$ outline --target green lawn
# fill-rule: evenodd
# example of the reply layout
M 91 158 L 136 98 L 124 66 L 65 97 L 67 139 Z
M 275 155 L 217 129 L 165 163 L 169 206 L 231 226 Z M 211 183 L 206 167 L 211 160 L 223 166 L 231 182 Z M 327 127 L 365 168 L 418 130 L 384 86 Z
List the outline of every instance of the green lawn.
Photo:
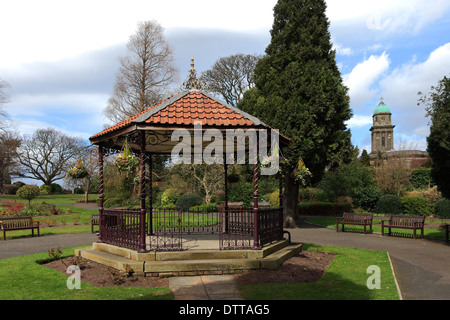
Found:
M 69 275 L 65 275 L 55 270 L 45 267 L 37 262 L 50 258 L 46 252 L 26 256 L 10 258 L 0 260 L 0 300 L 131 300 L 152 300 L 173 299 L 172 291 L 168 287 L 160 288 L 128 287 L 107 287 L 99 288 L 83 282 L 80 290 L 74 289 L 71 290 L 67 288 L 67 280 Z M 74 254 L 74 248 L 63 249 L 63 256 L 70 256 Z
M 249 300 L 344 300 L 395 300 L 399 299 L 387 253 L 383 252 L 337 247 L 317 247 L 313 245 L 304 245 L 309 250 L 320 250 L 338 254 L 322 279 L 316 283 L 292 284 L 265 284 L 245 286 L 240 287 L 243 297 Z M 46 252 L 21 257 L 17 257 L 0 260 L 0 300 L 74 300 L 81 299 L 85 300 L 161 299 L 173 299 L 173 294 L 169 288 L 143 288 L 121 287 L 98 288 L 82 282 L 81 290 L 68 290 L 66 284 L 67 276 L 59 272 L 40 265 L 37 261 L 49 259 Z M 58 196 L 43 196 L 33 201 L 43 201 L 71 211 L 71 215 L 54 216 L 56 220 L 78 215 L 82 219 L 89 219 L 90 215 L 98 210 L 80 209 L 69 204 L 77 203 L 82 199 L 82 195 L 60 195 Z M 66 226 L 41 228 L 41 236 L 60 233 L 90 232 L 90 225 Z M 376 265 L 380 267 L 381 273 L 381 289 L 369 290 L 365 284 L 370 275 L 366 272 L 369 265 Z M 9 238 L 28 236 L 32 233 L 29 229 L 25 231 L 12 231 L 6 234 Z M 335 219 L 331 218 L 314 220 L 330 227 L 335 227 Z M 73 255 L 75 248 L 63 249 L 64 256 Z
M 264 284 L 240 286 L 239 288 L 244 298 L 248 300 L 399 300 L 399 297 L 388 256 L 386 252 L 349 248 L 325 246 L 305 245 L 308 250 L 317 250 L 319 247 L 321 251 L 338 254 L 328 268 L 326 273 L 319 282 L 313 283 L 283 284 Z M 371 275 L 367 273 L 367 268 L 372 265 L 377 265 L 380 269 L 380 289 L 369 289 L 366 284 L 368 279 Z

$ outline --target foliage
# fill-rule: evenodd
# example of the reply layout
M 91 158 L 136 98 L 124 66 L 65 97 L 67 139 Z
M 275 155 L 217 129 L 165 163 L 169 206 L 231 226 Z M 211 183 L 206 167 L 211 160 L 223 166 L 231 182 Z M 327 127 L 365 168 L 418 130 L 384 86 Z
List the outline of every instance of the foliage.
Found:
M 119 154 L 116 158 L 115 164 L 118 170 L 124 172 L 130 173 L 134 173 L 135 169 L 139 166 L 139 160 L 134 156 L 130 154 L 129 155 L 125 155 Z
M 24 185 L 17 190 L 17 194 L 20 198 L 27 199 L 29 202 L 29 207 L 31 204 L 31 200 L 35 198 L 40 195 L 40 190 L 38 186 L 34 185 Z
M 401 214 L 403 210 L 403 208 L 401 200 L 399 196 L 391 194 L 385 194 L 387 195 L 382 195 L 379 199 L 375 207 L 374 211 L 375 213 L 390 214 Z
M 207 203 L 209 204 L 204 204 L 193 206 L 189 208 L 189 211 L 197 212 L 207 212 L 205 213 L 214 212 L 218 212 L 219 209 L 217 204 L 215 203 Z
M 345 212 L 351 212 L 352 208 L 351 204 L 346 203 L 326 202 L 314 202 L 312 203 L 305 203 L 299 204 L 299 214 L 303 216 L 332 216 L 341 215 Z
M 20 213 L 24 208 L 25 207 L 23 203 L 21 202 L 17 202 L 16 200 L 12 201 L 8 200 L 2 200 L 0 202 L 2 205 L 4 209 L 3 211 L 2 209 L 3 214 L 15 215 L 19 215 Z
M 370 158 L 366 150 L 364 149 L 362 152 L 362 153 L 359 159 L 360 164 L 364 166 L 370 166 Z
M 273 208 L 275 208 L 279 206 L 279 190 L 276 190 L 271 193 L 266 195 L 266 202 L 267 200 L 270 204 L 270 207 Z
M 335 60 L 335 55 L 329 31 L 329 23 L 326 13 L 326 4 L 324 0 L 279 0 L 274 9 L 274 20 L 271 32 L 271 41 L 266 50 L 266 54 L 257 64 L 255 70 L 255 87 L 246 91 L 243 99 L 237 107 L 257 117 L 262 121 L 291 139 L 289 147 L 282 150 L 286 163 L 283 170 L 286 178 L 285 199 L 285 212 L 287 216 L 294 216 L 298 209 L 298 186 L 291 175 L 297 164 L 300 154 L 313 176 L 311 183 L 315 183 L 321 180 L 324 170 L 328 165 L 335 164 L 348 159 L 349 154 L 353 152 L 350 139 L 350 132 L 344 123 L 351 118 L 348 91 L 344 84 Z
M 60 185 L 56 183 L 53 183 L 49 186 L 51 186 L 51 193 L 56 194 L 60 193 L 62 192 L 62 188 L 61 185 Z
M 164 191 L 161 197 L 161 206 L 173 205 L 174 207 L 177 200 L 180 195 L 180 192 L 177 190 L 173 188 L 169 188 Z
M 401 200 L 401 201 L 403 208 L 403 213 L 410 215 L 415 215 L 430 216 L 432 213 L 432 207 L 429 201 L 426 199 L 422 197 L 418 196 L 404 196 Z
M 366 210 L 373 211 L 379 199 L 382 194 L 376 187 L 372 186 L 367 186 L 369 187 L 365 187 L 355 190 L 353 197 L 353 199 L 357 205 L 361 208 Z
M 40 191 L 40 194 L 43 195 L 47 195 L 51 194 L 52 189 L 50 185 L 46 185 L 44 184 L 39 187 Z
M 441 198 L 434 203 L 433 210 L 434 216 L 438 218 L 445 219 L 450 219 L 450 200 L 445 198 Z
M 177 207 L 181 207 L 183 210 L 187 210 L 191 207 L 199 205 L 203 202 L 203 198 L 197 194 L 184 194 L 180 196 L 179 196 L 177 200 L 176 201 L 176 205 Z
M 334 155 L 340 152 L 343 147 L 350 145 L 350 132 L 346 130 L 345 122 L 351 117 L 348 95 L 337 66 L 328 28 L 329 24 L 326 14 L 326 1 L 306 0 L 287 1 L 279 0 L 274 9 L 274 21 L 271 33 L 271 42 L 266 49 L 266 55 L 257 64 L 255 71 L 255 88 L 247 91 L 242 102 L 238 107 L 254 115 L 272 127 L 279 129 L 281 133 L 292 139 L 289 150 L 282 151 L 292 165 L 289 171 L 293 170 L 299 155 L 303 157 L 305 163 L 311 171 L 316 182 L 321 179 L 324 168 L 329 164 Z
M 326 172 L 324 177 L 317 187 L 321 190 L 321 199 L 325 201 L 336 201 L 340 197 L 346 196 L 351 197 L 355 197 L 357 192 L 364 188 L 370 187 L 374 186 L 373 171 L 371 168 L 360 165 L 358 162 L 354 161 L 348 164 L 344 164 L 333 170 Z
M 427 115 L 431 120 L 430 133 L 427 139 L 427 152 L 432 160 L 431 171 L 431 176 L 444 197 L 450 198 L 450 179 L 448 179 L 448 172 L 450 172 L 450 85 L 450 78 L 444 77 L 435 88 L 433 85 L 428 95 L 422 95 L 418 102 L 426 105 Z
M 250 88 L 254 87 L 254 69 L 257 62 L 262 57 L 248 54 L 245 55 L 240 53 L 231 56 L 219 58 L 210 69 L 203 72 L 201 76 L 201 79 L 205 87 L 205 90 L 212 93 L 219 93 L 224 98 L 225 102 L 235 107 L 241 100 L 245 91 Z
M 419 189 L 423 189 L 431 187 L 434 185 L 431 175 L 431 170 L 426 168 L 417 168 L 412 171 L 410 181 L 413 188 Z
M 229 186 L 228 202 L 243 202 L 244 206 L 251 206 L 249 205 L 253 203 L 253 186 L 251 183 L 245 182 L 240 182 Z
M 406 165 L 403 158 L 399 158 L 397 159 L 391 159 L 390 161 L 381 163 L 375 167 L 375 179 L 380 190 L 386 193 L 395 194 L 400 196 L 402 192 L 410 186 L 411 171 Z
M 312 177 L 312 174 L 308 168 L 304 168 L 296 170 L 295 169 L 294 174 L 295 180 L 300 186 L 305 187 L 309 185 Z
M 24 135 L 20 149 L 19 157 L 19 161 L 22 167 L 20 176 L 26 178 L 41 180 L 44 184 L 49 185 L 56 181 L 65 177 L 72 161 L 78 157 L 81 151 L 85 146 L 85 142 L 80 138 L 74 138 L 66 135 L 52 128 L 46 129 L 38 129 L 30 136 Z

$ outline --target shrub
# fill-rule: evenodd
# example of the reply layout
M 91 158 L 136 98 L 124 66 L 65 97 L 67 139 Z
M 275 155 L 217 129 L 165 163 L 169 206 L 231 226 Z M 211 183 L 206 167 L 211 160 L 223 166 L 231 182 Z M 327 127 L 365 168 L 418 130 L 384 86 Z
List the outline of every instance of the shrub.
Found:
M 275 190 L 275 191 L 271 193 L 266 195 L 266 200 L 270 203 L 270 207 L 273 208 L 279 207 L 279 190 Z
M 435 202 L 433 209 L 434 213 L 433 211 L 435 217 L 443 219 L 450 219 L 450 200 L 445 198 L 441 198 Z
M 375 207 L 374 211 L 375 213 L 392 214 L 401 214 L 403 210 L 401 199 L 396 195 L 388 194 L 386 195 L 382 195 L 379 199 Z
M 40 195 L 40 190 L 38 186 L 34 185 L 24 185 L 17 190 L 17 194 L 20 198 L 27 199 L 29 203 L 29 206 L 31 206 L 31 200 L 35 198 Z
M 17 202 L 16 200 L 12 201 L 6 200 L 1 201 L 2 204 L 4 209 L 4 214 L 19 215 L 22 210 L 24 209 L 25 205 L 21 202 Z
M 196 194 L 183 194 L 177 199 L 176 204 L 177 207 L 181 207 L 184 210 L 189 210 L 189 208 L 202 204 L 203 200 L 203 199 L 200 195 Z
M 413 215 L 417 215 L 428 216 L 432 214 L 432 207 L 429 201 L 426 199 L 422 197 L 418 196 L 406 196 L 401 199 L 405 215 L 406 214 Z
M 342 216 L 343 212 L 351 212 L 352 208 L 351 204 L 344 203 L 326 202 L 317 202 L 313 203 L 303 203 L 299 205 L 299 215 L 312 216 Z
M 210 203 L 208 204 L 203 204 L 194 206 L 189 208 L 189 211 L 197 212 L 207 212 L 205 213 L 214 212 L 219 212 L 217 203 Z
M 40 192 L 40 194 L 43 195 L 48 195 L 52 193 L 52 190 L 50 185 L 44 185 L 46 184 L 39 186 Z
M 231 202 L 243 202 L 244 206 L 248 206 L 253 203 L 253 185 L 250 183 L 241 181 L 241 182 L 234 184 L 232 184 L 229 188 L 228 197 L 228 201 Z
M 20 181 L 17 182 L 14 182 L 11 187 L 12 188 L 8 189 L 8 194 L 13 195 L 15 195 L 16 194 L 18 189 L 24 185 L 26 184 Z
M 411 184 L 414 188 L 419 189 L 423 189 L 431 187 L 434 185 L 431 175 L 431 170 L 426 168 L 418 168 L 414 170 L 413 170 L 410 178 Z
M 175 204 L 179 196 L 179 192 L 176 189 L 172 188 L 168 188 L 170 189 L 166 189 L 161 196 L 161 206 L 166 206 L 169 204 Z
M 51 186 L 51 193 L 57 194 L 62 193 L 62 188 L 59 184 L 55 183 L 53 183 L 49 186 Z
M 355 191 L 354 198 L 355 201 L 360 208 L 371 211 L 374 210 L 375 207 L 378 201 L 382 194 L 381 192 L 374 187 L 365 187 Z

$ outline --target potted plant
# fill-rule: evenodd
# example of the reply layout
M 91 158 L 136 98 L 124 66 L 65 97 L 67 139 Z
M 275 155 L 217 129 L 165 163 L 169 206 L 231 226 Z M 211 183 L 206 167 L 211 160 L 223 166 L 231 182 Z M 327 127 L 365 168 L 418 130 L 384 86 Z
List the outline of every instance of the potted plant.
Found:
M 81 179 L 86 177 L 90 175 L 83 165 L 81 161 L 82 160 L 78 160 L 77 165 L 68 170 L 67 175 L 68 176 L 73 179 Z
M 139 163 L 138 159 L 133 155 L 132 154 L 130 149 L 129 149 L 127 141 L 126 140 L 124 145 L 123 152 L 123 153 L 116 156 L 116 159 L 115 164 L 119 171 L 126 171 L 131 172 L 135 170 L 138 167 Z
M 301 185 L 301 186 L 306 187 L 309 183 L 312 176 L 312 175 L 308 168 L 302 168 L 300 169 L 296 169 L 294 172 L 295 181 Z

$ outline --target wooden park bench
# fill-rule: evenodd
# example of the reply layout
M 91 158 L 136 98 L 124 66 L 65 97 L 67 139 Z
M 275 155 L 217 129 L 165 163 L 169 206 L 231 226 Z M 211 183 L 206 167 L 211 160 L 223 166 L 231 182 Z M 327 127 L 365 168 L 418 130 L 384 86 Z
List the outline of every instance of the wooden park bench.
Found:
M 367 231 L 367 226 L 371 227 L 370 228 L 370 233 L 372 233 L 373 214 L 367 213 L 368 214 L 356 213 L 350 213 L 344 212 L 342 218 L 337 218 L 336 223 L 336 230 L 338 233 L 339 229 L 339 225 L 342 225 L 342 229 L 343 233 L 345 231 L 344 226 L 347 225 L 359 225 L 364 226 L 364 232 L 366 235 Z
M 34 236 L 34 231 L 36 228 L 38 236 L 40 235 L 39 230 L 39 222 L 37 221 L 33 221 L 33 218 L 30 216 L 24 216 L 22 217 L 1 217 L 0 220 L 1 221 L 0 226 L 0 230 L 3 230 L 4 238 L 5 241 L 6 239 L 6 231 L 20 230 L 31 229 L 32 231 L 32 236 Z
M 384 227 L 389 229 L 388 235 L 391 235 L 391 228 L 413 229 L 414 233 L 414 239 L 416 239 L 416 230 L 419 229 L 421 230 L 421 236 L 423 239 L 424 232 L 424 228 L 425 216 L 421 216 L 399 215 L 392 215 L 386 220 L 382 220 L 382 235 L 384 235 Z
M 99 223 L 99 214 L 92 214 L 91 217 L 91 233 L 94 233 L 94 226 L 97 225 L 98 227 Z

